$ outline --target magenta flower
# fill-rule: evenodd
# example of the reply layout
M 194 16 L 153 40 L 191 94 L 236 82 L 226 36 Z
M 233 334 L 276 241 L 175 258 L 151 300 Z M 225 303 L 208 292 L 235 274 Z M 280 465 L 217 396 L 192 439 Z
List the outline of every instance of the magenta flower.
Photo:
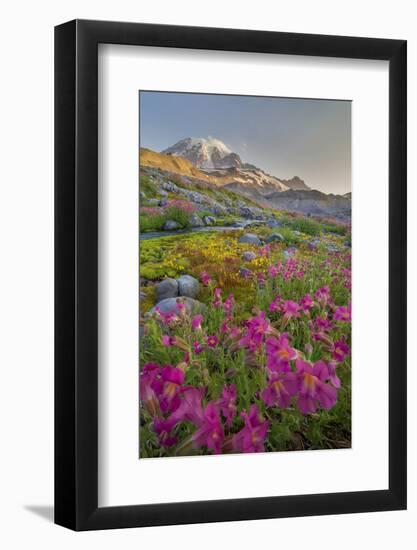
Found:
M 176 338 L 175 336 L 163 335 L 162 338 L 162 344 L 167 347 L 175 346 L 176 344 Z
M 234 417 L 236 416 L 237 408 L 236 402 L 237 398 L 237 388 L 235 384 L 228 387 L 224 385 L 222 396 L 217 403 L 223 415 L 226 419 L 226 424 L 229 428 L 232 425 Z
M 333 357 L 334 359 L 340 362 L 342 362 L 349 353 L 350 349 L 348 345 L 344 339 L 339 339 L 338 341 L 334 342 L 333 351 L 332 349 Z
M 197 341 L 196 341 L 193 343 L 194 351 L 196 354 L 200 354 L 203 350 L 203 347 L 201 343 Z
M 178 443 L 178 439 L 172 432 L 175 425 L 174 421 L 170 419 L 167 420 L 162 418 L 155 417 L 153 420 L 154 429 L 158 436 L 159 444 L 166 448 L 170 448 Z
M 279 274 L 280 270 L 279 269 L 276 265 L 271 265 L 268 270 L 269 276 L 272 278 L 276 278 Z
M 316 326 L 319 331 L 323 331 L 330 330 L 334 327 L 333 326 L 332 322 L 328 319 L 327 314 L 325 314 L 317 317 L 315 321 Z
M 297 404 L 303 415 L 316 412 L 318 403 L 323 408 L 327 410 L 332 408 L 337 402 L 337 389 L 331 385 L 326 383 L 330 379 L 327 365 L 322 361 L 318 361 L 313 365 L 305 360 L 297 360 L 296 364 L 299 387 L 299 394 Z
M 171 412 L 177 408 L 179 404 L 178 394 L 185 379 L 185 374 L 182 369 L 168 365 L 162 369 L 161 378 L 162 384 L 160 402 L 160 407 L 163 412 Z
M 279 338 L 273 337 L 269 337 L 266 341 L 267 366 L 271 371 L 284 372 L 291 372 L 290 360 L 295 360 L 298 356 L 297 350 L 289 345 L 288 337 L 288 333 L 283 333 Z
M 315 297 L 323 308 L 325 306 L 329 300 L 330 296 L 330 290 L 328 286 L 325 286 L 321 288 L 315 293 Z
M 232 294 L 231 293 L 227 299 L 226 299 L 224 303 L 224 307 L 225 313 L 229 315 L 232 313 L 234 305 L 234 295 Z
M 213 450 L 216 454 L 220 454 L 225 435 L 219 412 L 214 402 L 210 402 L 206 407 L 204 411 L 203 421 L 195 433 L 194 433 L 192 438 L 196 447 L 200 447 L 204 445 L 210 450 Z
M 161 320 L 163 324 L 168 325 L 173 322 L 178 320 L 179 319 L 176 313 L 172 312 L 163 312 L 160 308 L 156 308 L 156 311 Z
M 200 275 L 200 277 L 204 285 L 209 285 L 212 279 L 210 275 L 206 272 L 202 272 Z
M 333 342 L 331 338 L 325 333 L 323 331 L 319 331 L 317 332 L 313 332 L 312 335 L 314 340 L 317 341 L 323 342 L 329 349 L 333 349 Z
M 220 328 L 220 332 L 223 333 L 228 333 L 230 331 L 229 320 L 225 320 L 222 324 Z
M 271 326 L 269 321 L 266 317 L 266 313 L 262 311 L 259 315 L 252 318 L 246 321 L 247 328 L 247 332 L 245 336 L 239 341 L 239 346 L 247 347 L 253 351 L 259 348 L 262 343 L 265 336 L 271 332 Z
M 281 296 L 277 296 L 271 303 L 269 307 L 269 308 L 271 312 L 276 312 L 281 310 L 282 306 L 282 298 Z
M 351 307 L 341 306 L 337 307 L 335 311 L 333 316 L 334 320 L 347 322 L 351 321 Z
M 212 348 L 216 348 L 217 347 L 219 343 L 219 339 L 216 335 L 212 335 L 207 337 L 207 345 Z
M 214 291 L 214 295 L 213 304 L 214 307 L 218 307 L 222 304 L 222 300 L 221 295 L 222 291 L 220 288 L 216 288 Z
M 190 386 L 182 389 L 179 395 L 180 399 L 180 403 L 177 409 L 172 414 L 169 419 L 176 424 L 180 422 L 190 422 L 200 427 L 204 421 L 204 413 L 202 404 L 202 400 L 205 392 L 204 388 L 197 388 Z
M 288 320 L 294 317 L 299 317 L 300 306 L 295 302 L 290 300 L 288 300 L 283 303 L 282 309 L 284 314 L 284 318 Z
M 160 365 L 157 363 L 152 362 L 148 362 L 146 363 L 145 363 L 142 369 L 142 373 L 145 374 L 155 373 L 153 374 L 155 375 L 159 374 L 159 373 L 161 369 Z
M 157 394 L 153 388 L 153 384 L 158 373 L 155 371 L 153 372 L 142 373 L 140 377 L 140 398 L 148 411 L 153 417 L 157 415 L 159 411 L 159 400 Z
M 338 389 L 339 388 L 341 387 L 341 382 L 336 372 L 336 369 L 338 365 L 336 361 L 329 361 L 328 365 L 329 379 L 334 387 Z
M 300 301 L 301 309 L 304 311 L 308 311 L 314 306 L 314 302 L 310 294 L 306 294 L 306 295 L 302 297 Z
M 269 422 L 263 420 L 257 404 L 251 405 L 249 415 L 244 410 L 241 414 L 245 422 L 244 428 L 233 437 L 233 446 L 234 450 L 245 453 L 260 452 L 264 452 L 265 448 L 264 444 L 269 428 Z
M 203 315 L 199 314 L 200 315 L 196 315 L 192 320 L 192 328 L 195 330 L 201 330 L 201 324 L 203 320 Z
M 291 404 L 291 398 L 297 393 L 298 387 L 298 383 L 296 375 L 291 372 L 270 372 L 269 379 L 269 386 L 262 392 L 261 397 L 267 406 L 273 406 L 277 405 L 282 408 L 288 408 Z

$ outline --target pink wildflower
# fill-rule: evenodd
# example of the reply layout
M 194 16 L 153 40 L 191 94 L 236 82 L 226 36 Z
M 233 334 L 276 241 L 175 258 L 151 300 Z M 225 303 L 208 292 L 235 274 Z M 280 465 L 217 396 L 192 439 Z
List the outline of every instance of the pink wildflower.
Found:
M 192 328 L 195 330 L 201 330 L 201 324 L 203 320 L 203 315 L 199 314 L 192 319 Z
M 176 344 L 176 337 L 167 335 L 164 334 L 162 337 L 162 344 L 167 347 L 175 346 Z
M 334 320 L 347 322 L 351 321 L 351 307 L 341 306 L 337 307 L 335 311 L 333 316 Z
M 291 370 L 290 360 L 295 360 L 298 356 L 297 350 L 289 345 L 288 337 L 288 333 L 283 333 L 279 338 L 273 337 L 269 337 L 266 341 L 267 366 L 270 370 L 280 372 L 290 372 Z
M 299 383 L 299 394 L 297 403 L 302 414 L 315 413 L 319 402 L 323 409 L 330 409 L 337 403 L 337 390 L 331 385 L 326 383 L 329 378 L 329 373 L 327 365 L 322 361 L 318 361 L 313 365 L 307 361 L 297 360 L 296 366 Z
M 219 338 L 215 335 L 212 335 L 207 337 L 207 345 L 211 348 L 215 348 L 218 346 L 219 342 Z
M 277 405 L 282 408 L 288 408 L 291 404 L 291 399 L 297 392 L 298 387 L 297 378 L 295 374 L 291 372 L 286 373 L 282 372 L 270 372 L 269 379 L 269 386 L 262 392 L 261 396 L 266 405 L 271 406 Z
M 245 421 L 245 427 L 233 437 L 233 446 L 236 451 L 245 453 L 260 452 L 264 452 L 265 448 L 264 444 L 269 428 L 269 422 L 263 420 L 257 404 L 251 405 L 249 415 L 244 410 L 241 414 Z
M 300 306 L 295 302 L 290 300 L 288 300 L 283 303 L 282 309 L 284 314 L 284 318 L 288 320 L 294 317 L 299 317 Z
M 342 362 L 349 353 L 350 350 L 348 345 L 344 339 L 339 339 L 338 341 L 334 342 L 333 351 L 332 349 L 333 357 L 333 358 L 339 362 Z
M 202 272 L 200 275 L 200 277 L 204 285 L 209 285 L 212 279 L 210 275 L 206 272 Z
M 235 384 L 228 387 L 224 386 L 222 397 L 219 399 L 218 404 L 223 415 L 226 419 L 226 425 L 230 428 L 236 415 L 237 409 L 236 403 L 237 397 L 237 388 Z

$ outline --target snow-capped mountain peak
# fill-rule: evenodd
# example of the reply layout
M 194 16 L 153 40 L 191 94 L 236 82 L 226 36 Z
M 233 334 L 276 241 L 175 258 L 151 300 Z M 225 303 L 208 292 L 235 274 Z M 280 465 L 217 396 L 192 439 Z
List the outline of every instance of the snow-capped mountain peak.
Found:
M 231 150 L 228 146 L 218 139 L 210 136 L 206 138 L 200 137 L 196 138 L 192 137 L 188 137 L 179 141 L 161 153 L 165 154 L 184 157 L 191 161 L 196 167 L 207 170 L 216 169 L 223 169 L 233 167 L 241 167 L 243 163 L 239 156 Z

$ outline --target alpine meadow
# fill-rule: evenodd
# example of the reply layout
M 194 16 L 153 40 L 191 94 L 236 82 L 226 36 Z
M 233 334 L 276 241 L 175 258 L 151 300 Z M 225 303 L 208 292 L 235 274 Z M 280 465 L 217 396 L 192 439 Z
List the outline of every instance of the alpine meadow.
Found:
M 214 454 L 343 449 L 351 448 L 351 102 L 342 101 L 139 91 L 139 338 L 139 458 L 150 458 Z

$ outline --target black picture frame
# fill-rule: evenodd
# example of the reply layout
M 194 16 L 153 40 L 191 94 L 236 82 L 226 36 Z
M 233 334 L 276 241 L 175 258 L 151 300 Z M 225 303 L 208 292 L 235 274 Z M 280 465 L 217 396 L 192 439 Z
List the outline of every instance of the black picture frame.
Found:
M 395 510 L 406 509 L 406 40 L 394 40 L 211 28 L 204 28 L 96 21 L 74 20 L 55 27 L 55 523 L 74 530 L 87 530 L 285 517 Z M 98 507 L 98 313 L 98 43 L 196 49 L 380 60 L 389 61 L 389 408 L 389 488 L 385 490 L 254 498 L 112 507 Z

